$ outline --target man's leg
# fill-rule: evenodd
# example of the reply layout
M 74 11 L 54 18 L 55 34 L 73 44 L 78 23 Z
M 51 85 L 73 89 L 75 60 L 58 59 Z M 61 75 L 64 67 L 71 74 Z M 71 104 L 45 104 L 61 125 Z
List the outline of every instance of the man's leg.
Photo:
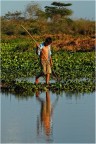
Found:
M 39 78 L 45 74 L 41 73 L 37 76 L 36 75 L 35 83 L 38 84 L 39 82 Z
M 36 91 L 36 97 L 39 97 L 40 93 L 39 91 Z
M 49 84 L 50 76 L 50 74 L 46 74 L 46 84 Z
M 49 84 L 50 77 L 51 71 L 51 67 L 49 63 L 47 63 L 46 68 L 46 74 L 47 72 L 46 77 L 46 84 Z

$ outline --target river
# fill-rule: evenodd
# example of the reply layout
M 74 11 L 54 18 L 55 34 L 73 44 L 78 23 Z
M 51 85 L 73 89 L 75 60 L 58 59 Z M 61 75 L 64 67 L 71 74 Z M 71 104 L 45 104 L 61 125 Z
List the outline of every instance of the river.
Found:
M 26 95 L 28 96 L 21 97 L 14 94 L 6 93 L 1 93 L 1 142 L 4 143 L 95 143 L 95 93 L 85 93 L 73 94 L 62 92 L 59 94 L 53 93 L 50 91 L 46 91 L 48 92 L 38 92 L 35 94 L 31 96 Z

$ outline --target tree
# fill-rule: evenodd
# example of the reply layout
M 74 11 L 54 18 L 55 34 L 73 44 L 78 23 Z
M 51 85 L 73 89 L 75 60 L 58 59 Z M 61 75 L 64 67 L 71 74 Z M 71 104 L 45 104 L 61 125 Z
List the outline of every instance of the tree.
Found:
M 33 19 L 34 20 L 35 19 L 39 19 L 43 17 L 45 17 L 45 12 L 41 10 L 40 6 L 38 4 L 34 4 L 32 3 L 33 4 L 28 4 L 25 11 L 25 15 L 26 19 Z
M 10 20 L 11 19 L 15 19 L 15 20 L 23 18 L 21 17 L 22 13 L 19 11 L 17 11 L 13 13 L 9 12 L 6 14 L 5 14 L 4 18 Z
M 51 5 L 53 6 L 45 6 L 45 11 L 48 18 L 51 18 L 51 20 L 56 21 L 62 18 L 62 19 L 71 15 L 72 15 L 73 11 L 69 9 L 65 8 L 68 6 L 69 6 L 73 5 L 70 3 L 64 4 L 66 3 L 57 2 L 53 2 Z

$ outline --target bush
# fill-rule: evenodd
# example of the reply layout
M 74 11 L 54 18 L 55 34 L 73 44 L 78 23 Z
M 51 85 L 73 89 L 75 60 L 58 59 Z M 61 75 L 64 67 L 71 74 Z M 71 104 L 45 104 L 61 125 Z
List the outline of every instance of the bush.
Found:
M 77 33 L 83 35 L 93 35 L 95 32 L 95 22 L 89 20 L 81 19 L 77 19 L 79 20 L 75 20 L 72 26 L 72 31 L 73 29 L 74 33 Z
M 27 21 L 22 20 L 18 21 L 20 20 L 2 20 L 1 23 L 1 28 L 2 34 L 5 34 L 10 36 L 11 35 L 22 36 L 26 36 L 27 34 L 25 30 L 20 26 L 21 24 L 24 25 L 24 26 L 30 33 L 34 35 L 49 34 L 49 33 L 52 34 L 63 33 L 68 34 L 72 34 L 79 35 L 77 34 L 84 35 L 94 35 L 95 31 L 95 22 L 93 21 L 88 20 L 84 19 L 71 20 L 70 18 L 64 18 L 66 19 L 62 19 L 56 22 L 51 22 L 39 21 L 33 20 L 35 21 L 25 20 Z

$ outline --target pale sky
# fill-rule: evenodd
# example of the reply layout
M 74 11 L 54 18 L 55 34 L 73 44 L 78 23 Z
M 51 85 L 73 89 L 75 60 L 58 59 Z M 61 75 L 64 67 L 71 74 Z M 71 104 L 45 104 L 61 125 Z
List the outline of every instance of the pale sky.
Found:
M 72 3 L 72 6 L 67 7 L 69 8 L 74 11 L 73 12 L 72 18 L 85 18 L 83 19 L 87 18 L 85 19 L 95 20 L 95 0 L 71 0 L 67 1 L 69 0 L 64 0 L 60 1 L 58 0 L 59 2 L 70 3 Z M 25 9 L 27 5 L 28 4 L 32 2 L 28 0 L 24 1 L 24 0 L 0 0 L 1 4 L 1 13 L 0 15 L 5 15 L 8 11 L 13 12 L 17 10 L 18 11 L 19 11 L 23 12 Z M 43 0 L 38 0 L 38 1 L 35 0 L 35 3 L 36 1 L 39 5 L 40 4 L 41 7 L 44 8 L 44 6 L 48 6 L 49 5 L 53 2 L 53 0 L 41 1 Z M 54 0 L 54 1 L 58 1 L 56 0 Z

